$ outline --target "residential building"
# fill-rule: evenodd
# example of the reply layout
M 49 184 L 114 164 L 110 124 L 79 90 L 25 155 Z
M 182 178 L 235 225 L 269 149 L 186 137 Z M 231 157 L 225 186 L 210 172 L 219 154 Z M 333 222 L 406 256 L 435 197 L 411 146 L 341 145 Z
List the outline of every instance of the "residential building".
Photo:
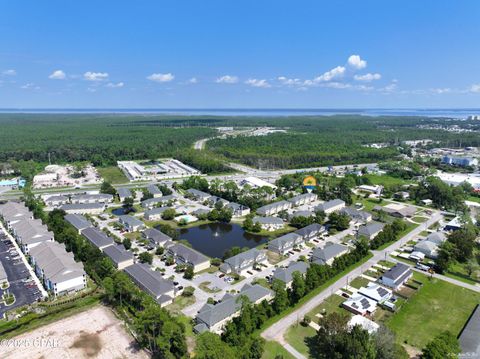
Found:
M 103 251 L 106 247 L 114 245 L 114 240 L 103 232 L 97 228 L 92 226 L 90 227 L 85 229 L 81 231 L 82 236 L 86 238 L 89 242 L 101 251 Z
M 250 214 L 250 208 L 249 208 L 245 206 L 234 202 L 231 202 L 224 206 L 232 211 L 232 216 L 235 217 L 241 217 Z
M 326 228 L 318 223 L 314 223 L 314 224 L 309 225 L 298 230 L 293 233 L 295 233 L 301 236 L 305 242 L 306 242 L 310 241 L 314 239 L 318 239 L 322 234 L 326 233 Z
M 193 198 L 198 201 L 203 203 L 205 201 L 209 198 L 210 198 L 211 195 L 205 192 L 195 189 L 191 188 L 193 189 L 188 189 L 186 192 Z
M 383 229 L 384 228 L 385 224 L 378 222 L 372 222 L 365 225 L 360 226 L 358 230 L 358 236 L 362 236 L 367 238 L 370 240 L 374 239 Z
M 156 198 L 152 198 L 142 201 L 141 204 L 142 208 L 144 208 L 151 209 L 160 205 L 161 206 L 169 205 L 174 203 L 177 201 L 177 197 L 174 195 L 167 195 L 160 197 Z
M 381 283 L 390 288 L 397 289 L 401 286 L 411 278 L 413 274 L 411 268 L 407 265 L 402 263 L 398 263 L 393 267 L 388 270 L 388 271 L 383 274 L 380 280 Z
M 273 291 L 257 284 L 254 285 L 246 284 L 238 294 L 234 295 L 227 293 L 220 302 L 215 305 L 207 304 L 201 308 L 196 317 L 196 321 L 197 325 L 194 328 L 195 332 L 200 333 L 208 330 L 212 332 L 220 334 L 223 330 L 225 324 L 239 314 L 242 304 L 240 297 L 246 296 L 252 304 L 257 304 L 265 300 L 270 301 L 274 295 Z
M 455 217 L 445 225 L 444 230 L 447 231 L 453 231 L 460 230 L 463 226 L 464 225 L 459 217 Z
M 355 314 L 361 315 L 363 316 L 373 314 L 375 311 L 377 306 L 377 302 L 362 295 L 354 294 L 348 299 L 342 303 L 342 307 L 351 312 Z
M 229 201 L 226 200 L 220 197 L 212 195 L 206 199 L 206 202 L 209 206 L 214 207 L 218 202 L 222 203 L 222 206 L 225 206 L 229 204 Z
M 0 217 L 5 225 L 10 231 L 11 225 L 22 220 L 33 219 L 33 215 L 26 206 L 22 203 L 14 202 L 10 201 L 6 203 L 1 205 L 0 206 Z
M 77 230 L 80 235 L 82 231 L 83 230 L 92 226 L 92 223 L 85 218 L 84 216 L 77 214 L 66 214 L 64 217 L 65 220 Z
M 380 325 L 362 315 L 357 314 L 352 316 L 347 325 L 351 329 L 355 326 L 359 326 L 370 334 L 373 334 L 377 332 L 380 326 Z
M 411 197 L 410 196 L 409 192 L 403 191 L 399 191 L 394 194 L 394 198 L 400 200 L 407 200 Z
M 154 198 L 158 198 L 163 196 L 162 192 L 160 190 L 156 185 L 152 184 L 151 184 L 147 186 L 147 190 L 153 197 Z
M 224 273 L 228 274 L 231 273 L 235 273 L 239 275 L 245 274 L 245 272 L 253 270 L 255 266 L 265 265 L 268 261 L 265 252 L 254 248 L 253 248 L 245 252 L 240 253 L 232 257 L 226 259 L 222 265 L 220 266 L 220 270 Z
M 439 245 L 446 241 L 447 239 L 447 237 L 445 233 L 443 232 L 431 232 L 425 239 L 438 245 Z
M 256 210 L 257 214 L 264 216 L 270 216 L 289 209 L 292 207 L 292 203 L 287 201 L 278 201 L 280 202 L 275 202 L 261 207 Z
M 345 214 L 349 216 L 354 222 L 361 222 L 366 223 L 371 221 L 372 220 L 372 216 L 369 212 L 358 210 L 354 208 L 350 207 L 345 207 L 340 210 L 340 214 Z
M 305 193 L 293 197 L 287 200 L 295 207 L 307 204 L 313 202 L 317 200 L 317 195 L 314 193 Z
M 370 193 L 377 195 L 380 195 L 383 189 L 383 186 L 379 185 L 361 185 L 357 187 L 359 191 Z
M 108 246 L 103 249 L 104 254 L 111 259 L 115 267 L 119 270 L 121 270 L 129 266 L 134 264 L 134 257 L 133 253 L 125 249 L 124 245 L 118 245 L 114 244 Z
M 325 214 L 329 214 L 340 210 L 345 207 L 345 203 L 343 200 L 339 199 L 333 199 L 335 200 L 328 201 L 321 204 L 316 207 L 315 206 L 315 211 L 318 212 L 324 212 Z
M 68 196 L 64 195 L 54 195 L 46 198 L 44 200 L 45 205 L 50 208 L 55 208 L 61 206 L 61 205 L 69 203 L 70 200 Z
M 74 258 L 72 253 L 66 251 L 64 244 L 56 242 L 44 242 L 35 247 L 30 250 L 30 260 L 35 271 L 38 277 L 42 282 L 47 290 L 53 293 L 54 296 L 61 295 L 84 289 L 86 286 L 86 275 L 82 262 L 75 262 Z
M 285 225 L 284 221 L 280 218 L 276 217 L 254 217 L 253 219 L 253 223 L 259 223 L 262 229 L 265 230 L 270 231 L 274 231 L 282 229 Z
M 162 217 L 163 212 L 172 207 L 158 207 L 146 211 L 144 212 L 144 216 L 145 220 L 152 221 L 156 221 L 161 219 Z
M 126 215 L 121 215 L 118 220 L 121 225 L 129 232 L 133 232 L 138 231 L 144 228 L 145 228 L 145 224 L 140 220 L 132 216 Z
M 201 271 L 210 267 L 210 259 L 197 251 L 182 244 L 176 243 L 168 247 L 167 254 L 173 257 L 178 264 L 184 264 L 189 265 L 193 267 L 194 273 Z
M 29 219 L 16 222 L 11 225 L 11 232 L 14 237 L 24 253 L 28 254 L 32 248 L 33 248 L 44 242 L 52 242 L 54 239 L 54 234 L 48 230 L 46 226 L 42 224 L 41 220 L 35 219 Z
M 175 286 L 172 280 L 163 278 L 160 272 L 152 270 L 148 265 L 141 263 L 136 263 L 127 267 L 123 270 L 130 276 L 134 283 L 135 283 L 144 291 L 154 298 L 157 303 L 162 307 L 172 303 L 176 293 Z
M 133 200 L 133 196 L 132 193 L 130 189 L 121 187 L 117 189 L 117 194 L 118 196 L 120 201 L 122 202 L 127 198 L 132 198 Z
M 142 236 L 146 239 L 149 240 L 151 247 L 156 247 L 160 246 L 164 248 L 165 244 L 172 242 L 172 238 L 169 236 L 154 228 L 147 228 L 142 232 Z
M 295 211 L 294 213 L 289 215 L 289 220 L 292 220 L 293 218 L 300 217 L 305 217 L 307 218 L 315 216 L 315 213 L 311 211 L 305 210 L 298 210 L 300 211 Z
M 60 207 L 60 209 L 61 209 L 67 213 L 74 214 L 100 214 L 104 212 L 105 208 L 105 204 L 103 203 L 78 203 L 74 204 L 65 204 Z
M 383 303 L 385 301 L 389 300 L 392 296 L 393 294 L 391 290 L 383 287 L 376 283 L 371 282 L 365 287 L 361 287 L 358 291 L 357 293 L 375 301 L 379 303 Z
M 97 194 L 80 194 L 72 195 L 69 201 L 73 204 L 85 204 L 90 203 L 88 204 L 97 203 L 111 203 L 113 200 L 113 196 L 110 194 L 99 193 Z
M 304 242 L 303 237 L 295 233 L 290 233 L 274 239 L 268 242 L 268 249 L 279 254 L 284 255 L 291 251 L 294 247 L 302 245 Z
M 296 262 L 290 262 L 286 268 L 277 268 L 273 273 L 272 277 L 272 281 L 276 279 L 281 281 L 285 283 L 287 288 L 290 288 L 292 283 L 293 277 L 293 272 L 298 272 L 302 275 L 304 275 L 309 267 L 308 263 L 301 261 Z
M 421 240 L 414 245 L 413 249 L 415 252 L 419 252 L 423 254 L 425 256 L 432 259 L 436 259 L 438 256 L 438 246 L 436 243 L 426 240 Z
M 313 251 L 311 259 L 312 262 L 317 264 L 324 265 L 326 264 L 331 265 L 336 258 L 348 252 L 348 247 L 344 245 L 339 244 L 330 242 L 327 242 L 323 248 L 317 248 Z

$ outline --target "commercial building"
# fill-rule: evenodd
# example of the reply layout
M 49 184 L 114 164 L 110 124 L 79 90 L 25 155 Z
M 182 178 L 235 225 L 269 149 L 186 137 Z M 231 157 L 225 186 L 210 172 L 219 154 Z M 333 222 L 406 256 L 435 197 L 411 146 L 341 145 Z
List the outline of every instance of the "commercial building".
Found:
M 243 187 L 247 185 L 253 188 L 269 187 L 270 188 L 276 190 L 276 186 L 268 182 L 263 180 L 256 177 L 250 176 L 240 181 L 239 186 Z
M 196 317 L 196 325 L 194 328 L 195 332 L 200 333 L 205 331 L 209 331 L 220 334 L 223 330 L 225 324 L 239 314 L 242 304 L 240 298 L 244 296 L 247 297 L 252 304 L 257 304 L 265 300 L 270 301 L 274 295 L 273 291 L 257 284 L 254 285 L 246 284 L 238 294 L 234 295 L 227 293 L 220 302 L 215 305 L 211 304 L 207 304 L 201 308 Z
M 385 206 L 378 206 L 378 205 L 373 208 L 374 211 L 383 211 L 387 213 L 388 215 L 399 218 L 412 217 L 414 216 L 417 210 L 415 207 L 401 204 L 397 203 L 391 203 Z
M 442 163 L 444 164 L 453 165 L 461 167 L 473 167 L 478 165 L 478 161 L 476 158 L 468 157 L 461 157 L 446 156 L 442 157 Z
M 232 257 L 226 259 L 222 265 L 220 266 L 220 270 L 224 273 L 228 274 L 231 273 L 235 273 L 242 276 L 245 272 L 253 270 L 255 266 L 266 265 L 264 264 L 268 263 L 266 255 L 264 251 L 253 248 L 245 252 L 240 253 Z

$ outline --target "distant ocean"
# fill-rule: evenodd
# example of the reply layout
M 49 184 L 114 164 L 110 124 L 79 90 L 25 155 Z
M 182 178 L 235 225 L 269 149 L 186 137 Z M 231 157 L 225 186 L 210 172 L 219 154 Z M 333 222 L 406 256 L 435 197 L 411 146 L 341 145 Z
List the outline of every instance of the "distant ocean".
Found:
M 337 115 L 346 114 L 370 116 L 417 116 L 434 117 L 461 118 L 465 118 L 471 115 L 480 115 L 480 109 L 469 108 L 459 109 L 395 109 L 390 109 L 0 109 L 0 113 L 39 113 L 43 114 L 52 113 L 77 113 L 92 114 L 96 113 L 107 114 L 142 114 L 146 115 L 150 114 L 171 115 L 203 115 L 226 116 L 294 116 Z

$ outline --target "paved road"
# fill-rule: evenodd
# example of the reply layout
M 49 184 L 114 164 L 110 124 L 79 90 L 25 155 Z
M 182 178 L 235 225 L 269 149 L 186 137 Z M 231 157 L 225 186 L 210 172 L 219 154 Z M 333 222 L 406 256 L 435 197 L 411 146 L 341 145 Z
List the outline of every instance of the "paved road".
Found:
M 349 280 L 359 276 L 368 268 L 376 263 L 380 260 L 387 258 L 388 253 L 396 250 L 419 234 L 423 230 L 443 218 L 439 212 L 435 212 L 428 221 L 414 229 L 402 238 L 388 247 L 380 251 L 373 251 L 373 257 L 369 259 L 366 263 L 348 273 L 295 311 L 286 316 L 268 328 L 261 334 L 264 339 L 276 341 L 283 345 L 291 354 L 298 358 L 298 353 L 291 352 L 285 342 L 284 335 L 288 328 L 303 318 L 309 312 L 324 301 L 328 297 L 343 287 L 348 284 Z

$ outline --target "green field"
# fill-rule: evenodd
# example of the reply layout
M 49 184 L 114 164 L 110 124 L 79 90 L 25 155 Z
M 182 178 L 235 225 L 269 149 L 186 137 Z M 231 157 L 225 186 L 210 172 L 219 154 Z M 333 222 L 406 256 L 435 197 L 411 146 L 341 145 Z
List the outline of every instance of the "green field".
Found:
M 456 336 L 460 332 L 476 305 L 480 303 L 480 293 L 474 292 L 438 279 L 434 279 L 430 280 L 427 276 L 419 273 L 414 273 L 414 278 L 424 283 L 424 284 L 412 298 L 404 304 L 398 312 L 386 321 L 386 325 L 395 332 L 399 343 L 405 343 L 420 349 L 424 347 L 433 337 L 446 330 L 450 331 Z
M 327 298 L 320 304 L 311 311 L 308 314 L 313 321 L 318 322 L 318 318 L 316 316 L 317 313 L 324 314 L 328 314 L 334 312 L 347 315 L 352 315 L 340 306 L 340 305 L 347 299 L 343 297 L 336 294 L 333 294 Z
M 403 185 L 412 183 L 412 181 L 408 181 L 403 179 L 386 175 L 385 175 L 368 174 L 364 176 L 369 179 L 374 185 L 393 186 Z
M 287 351 L 277 342 L 273 341 L 266 341 L 265 344 L 264 348 L 264 352 L 261 358 L 264 359 L 275 359 L 279 357 L 283 358 L 284 359 L 294 359 L 294 357 Z
M 310 352 L 308 344 L 308 339 L 312 338 L 316 335 L 316 331 L 312 327 L 308 326 L 305 327 L 299 324 L 295 324 L 289 328 L 286 334 L 285 333 L 285 338 L 289 344 L 293 346 L 299 352 L 307 357 L 314 357 Z
M 129 181 L 127 177 L 124 174 L 118 167 L 114 166 L 110 166 L 108 167 L 97 167 L 97 170 L 101 176 L 105 181 L 113 184 L 117 184 L 128 183 Z

